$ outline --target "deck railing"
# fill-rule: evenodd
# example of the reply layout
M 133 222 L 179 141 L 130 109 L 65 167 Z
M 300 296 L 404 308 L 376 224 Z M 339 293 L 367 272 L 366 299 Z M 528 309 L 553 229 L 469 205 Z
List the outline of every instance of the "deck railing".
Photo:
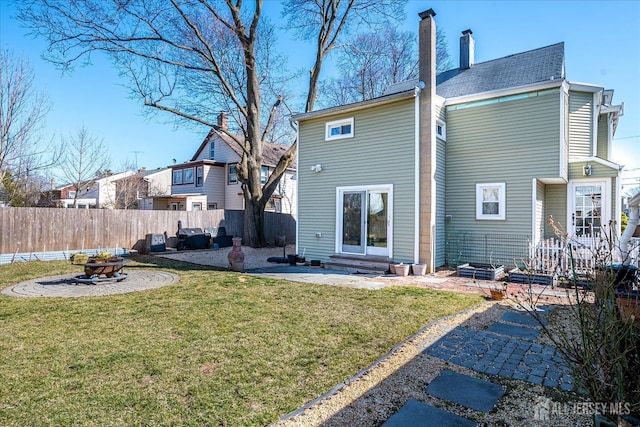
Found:
M 574 270 L 580 272 L 592 269 L 598 262 L 613 263 L 621 263 L 625 261 L 619 249 L 618 245 L 599 237 L 575 237 L 567 239 L 560 239 L 552 238 L 530 243 L 529 248 L 529 258 L 527 268 L 546 274 L 559 274 L 563 275 Z M 640 250 L 640 238 L 632 238 L 629 244 L 630 251 L 628 256 L 631 264 L 638 265 Z

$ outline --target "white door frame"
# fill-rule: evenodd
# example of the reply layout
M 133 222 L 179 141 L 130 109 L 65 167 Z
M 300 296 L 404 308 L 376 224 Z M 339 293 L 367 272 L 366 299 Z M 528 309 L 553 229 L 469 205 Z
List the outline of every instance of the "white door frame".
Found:
M 336 222 L 335 253 L 350 253 L 342 251 L 343 221 L 342 215 L 343 213 L 343 194 L 346 192 L 356 192 L 360 191 L 366 193 L 366 202 L 362 209 L 368 209 L 368 200 L 370 192 L 384 192 L 388 194 L 387 205 L 388 203 L 387 216 L 387 249 L 380 251 L 379 249 L 366 246 L 366 236 L 364 237 L 365 243 L 365 250 L 364 255 L 371 255 L 393 257 L 393 184 L 387 184 L 383 185 L 353 186 L 336 187 Z M 365 222 L 367 216 L 365 214 Z M 366 224 L 364 228 L 366 231 Z
M 576 237 L 574 220 L 573 215 L 576 209 L 575 202 L 575 190 L 577 186 L 602 184 L 602 188 L 601 227 L 609 226 L 608 225 L 611 218 L 611 177 L 603 177 L 601 178 L 587 178 L 570 180 L 567 187 L 567 207 L 566 230 L 571 237 Z

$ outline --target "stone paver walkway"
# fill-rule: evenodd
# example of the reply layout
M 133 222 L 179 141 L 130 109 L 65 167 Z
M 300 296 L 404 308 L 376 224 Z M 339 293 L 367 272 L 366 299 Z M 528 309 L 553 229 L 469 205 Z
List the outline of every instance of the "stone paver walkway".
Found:
M 569 368 L 555 347 L 535 342 L 541 326 L 531 316 L 508 310 L 499 320 L 483 330 L 462 326 L 457 327 L 424 350 L 423 353 L 479 372 L 563 389 L 568 391 L 574 389 L 574 381 Z M 498 384 L 450 371 L 444 371 L 427 386 L 427 392 L 436 397 L 453 402 L 477 411 L 488 412 L 496 405 L 504 392 L 504 388 Z M 383 426 L 426 425 L 457 426 L 476 425 L 471 421 L 425 403 L 410 399 Z M 439 423 L 433 424 L 430 417 L 437 417 Z
M 575 387 L 570 368 L 565 363 L 562 357 L 553 346 L 533 342 L 525 339 L 511 337 L 488 331 L 459 326 L 424 351 L 424 353 L 479 372 L 511 378 L 552 387 L 559 387 L 564 390 L 571 390 Z

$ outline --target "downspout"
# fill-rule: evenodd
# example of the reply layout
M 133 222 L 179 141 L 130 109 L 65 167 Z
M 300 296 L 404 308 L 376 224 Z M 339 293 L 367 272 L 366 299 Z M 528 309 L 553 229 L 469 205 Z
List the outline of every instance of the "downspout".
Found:
M 623 265 L 626 266 L 630 265 L 629 248 L 629 243 L 640 221 L 640 193 L 638 193 L 628 201 L 629 209 L 629 222 L 625 230 L 620 239 L 620 248 L 623 259 Z

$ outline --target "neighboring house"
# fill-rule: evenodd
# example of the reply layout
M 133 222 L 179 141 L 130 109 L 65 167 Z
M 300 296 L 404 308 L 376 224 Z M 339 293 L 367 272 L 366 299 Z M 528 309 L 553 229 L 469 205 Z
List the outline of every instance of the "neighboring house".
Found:
M 60 199 L 58 203 L 61 207 L 70 208 L 74 208 L 74 201 L 77 201 L 76 208 L 82 209 L 95 208 L 100 208 L 113 209 L 117 207 L 116 183 L 121 179 L 136 174 L 133 170 L 119 173 L 106 175 L 86 183 L 77 188 L 75 185 L 69 184 L 59 187 L 56 190 L 60 191 Z
M 229 137 L 222 132 L 212 129 L 198 148 L 190 161 L 172 166 L 172 176 L 171 197 L 154 197 L 151 202 L 145 200 L 145 205 L 152 205 L 153 209 L 192 210 L 230 209 L 244 210 L 244 199 L 241 187 L 236 174 L 236 165 L 240 162 L 242 154 L 241 148 Z M 266 208 L 267 211 L 286 213 L 296 215 L 296 199 L 295 164 L 283 174 L 277 189 L 273 194 Z M 264 142 L 262 174 L 264 183 L 288 147 Z M 227 114 L 221 113 L 218 117 L 218 126 L 223 129 L 227 128 Z
M 431 10 L 421 13 L 419 79 L 390 86 L 382 97 L 293 116 L 299 131 L 298 160 L 298 252 L 304 248 L 307 259 L 327 260 L 331 257 L 367 256 L 407 263 L 426 263 L 429 271 L 450 262 L 476 262 L 515 261 L 528 255 L 528 240 L 537 241 L 554 235 L 546 220 L 551 216 L 571 233 L 581 237 L 599 231 L 601 226 L 620 218 L 620 165 L 610 161 L 612 140 L 623 106 L 613 104 L 613 91 L 596 85 L 569 82 L 565 77 L 564 44 L 560 43 L 482 63 L 474 64 L 474 42 L 470 30 L 464 31 L 460 43 L 460 67 L 435 75 L 435 14 Z
M 171 168 L 166 167 L 149 170 L 143 168 L 139 169 L 137 173 L 122 178 L 116 181 L 116 203 L 118 208 L 135 209 L 154 209 L 153 204 L 154 197 L 167 197 L 171 192 Z M 166 209 L 166 204 L 165 206 L 160 209 Z

